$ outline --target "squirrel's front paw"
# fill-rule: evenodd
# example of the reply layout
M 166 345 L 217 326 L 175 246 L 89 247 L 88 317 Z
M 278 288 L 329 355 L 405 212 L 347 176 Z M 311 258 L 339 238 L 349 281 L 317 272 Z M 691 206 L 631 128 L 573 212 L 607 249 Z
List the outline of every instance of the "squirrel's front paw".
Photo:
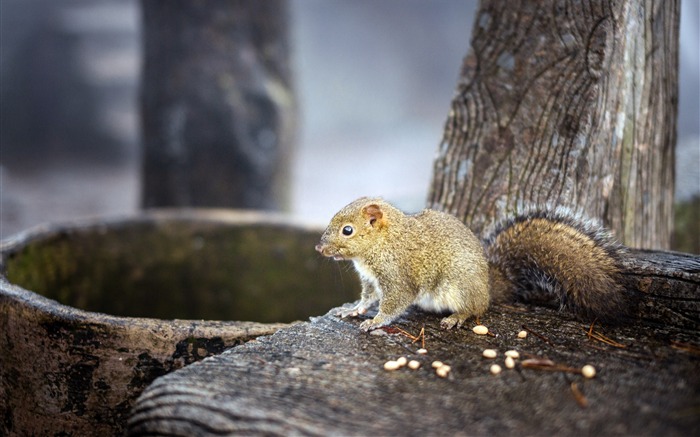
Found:
M 340 308 L 333 314 L 336 316 L 341 318 L 352 317 L 357 317 L 358 315 L 362 315 L 367 313 L 368 309 L 364 304 L 360 303 L 350 308 Z
M 366 331 L 370 331 L 387 325 L 392 321 L 382 316 L 378 315 L 372 319 L 366 320 L 360 324 L 360 329 Z
M 357 317 L 359 313 L 357 307 L 354 307 L 349 309 L 343 308 L 339 309 L 333 314 L 336 316 L 340 318 L 353 317 Z
M 360 329 L 365 330 L 363 331 L 368 331 L 379 328 L 382 325 L 375 323 L 373 319 L 363 321 L 360 325 Z

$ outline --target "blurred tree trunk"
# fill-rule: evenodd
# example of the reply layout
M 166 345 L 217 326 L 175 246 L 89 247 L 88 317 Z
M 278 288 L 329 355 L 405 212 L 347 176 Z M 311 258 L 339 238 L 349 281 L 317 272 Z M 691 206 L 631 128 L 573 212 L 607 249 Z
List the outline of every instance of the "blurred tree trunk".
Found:
M 289 159 L 294 139 L 295 107 L 291 81 L 287 7 L 285 0 L 251 1 L 170 1 L 142 0 L 144 55 L 141 100 L 142 105 L 143 157 L 142 205 L 146 207 L 165 206 L 214 206 L 271 209 L 286 207 L 289 185 Z
M 454 213 L 478 232 L 496 218 L 514 214 L 522 204 L 574 206 L 592 217 L 601 218 L 623 243 L 633 247 L 668 249 L 671 231 L 674 182 L 674 151 L 676 131 L 679 0 L 656 2 L 645 0 L 567 2 L 548 0 L 515 2 L 494 0 L 482 0 L 473 30 L 471 50 L 465 59 L 435 164 L 428 206 Z

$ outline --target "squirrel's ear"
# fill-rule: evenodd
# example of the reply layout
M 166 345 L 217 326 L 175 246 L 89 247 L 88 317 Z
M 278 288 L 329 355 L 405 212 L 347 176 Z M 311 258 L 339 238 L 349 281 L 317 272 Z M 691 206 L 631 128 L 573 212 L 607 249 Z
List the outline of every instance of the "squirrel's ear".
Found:
M 362 210 L 363 217 L 369 220 L 370 224 L 375 227 L 378 225 L 384 225 L 383 215 L 384 215 L 379 205 L 375 204 L 366 205 Z

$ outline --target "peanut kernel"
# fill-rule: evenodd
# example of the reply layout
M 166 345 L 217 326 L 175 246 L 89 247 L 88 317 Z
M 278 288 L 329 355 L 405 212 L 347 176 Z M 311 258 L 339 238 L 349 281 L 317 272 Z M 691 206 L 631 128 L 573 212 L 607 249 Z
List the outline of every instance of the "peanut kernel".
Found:
M 473 332 L 479 335 L 486 335 L 488 332 L 489 331 L 487 327 L 483 325 L 477 325 L 473 328 Z
M 493 359 L 491 358 L 495 358 L 497 355 L 497 351 L 493 349 L 485 349 L 482 353 L 483 357 Z
M 587 364 L 582 367 L 581 372 L 581 373 L 584 377 L 589 379 L 595 377 L 596 373 L 596 370 L 594 366 Z

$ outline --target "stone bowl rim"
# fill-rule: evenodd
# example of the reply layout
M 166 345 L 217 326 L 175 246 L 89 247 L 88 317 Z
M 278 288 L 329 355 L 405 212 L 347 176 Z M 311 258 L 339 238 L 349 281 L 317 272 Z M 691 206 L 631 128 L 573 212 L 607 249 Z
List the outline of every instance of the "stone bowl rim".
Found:
M 258 325 L 284 325 L 280 323 L 274 323 L 189 319 L 168 319 L 140 317 L 119 316 L 87 310 L 66 305 L 10 282 L 5 275 L 5 261 L 8 256 L 21 250 L 29 244 L 62 232 L 97 230 L 101 228 L 107 229 L 116 225 L 128 225 L 164 222 L 194 222 L 242 226 L 251 225 L 265 225 L 318 233 L 319 237 L 323 231 L 323 226 L 306 223 L 288 214 L 273 212 L 217 208 L 162 208 L 145 210 L 129 214 L 96 216 L 68 221 L 61 221 L 45 223 L 14 234 L 0 241 L 0 296 L 5 295 L 35 310 L 72 322 L 86 322 L 117 326 L 170 326 L 177 325 L 193 327 L 214 328 L 240 327 L 243 322 Z

